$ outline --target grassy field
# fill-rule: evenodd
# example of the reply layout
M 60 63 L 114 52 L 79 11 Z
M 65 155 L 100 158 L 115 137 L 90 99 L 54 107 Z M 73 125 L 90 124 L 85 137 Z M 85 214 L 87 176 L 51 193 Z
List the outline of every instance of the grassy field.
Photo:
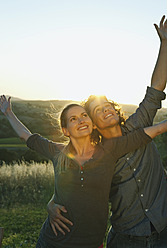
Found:
M 4 236 L 2 244 L 3 244 L 2 248 L 17 248 L 21 247 L 26 248 L 28 247 L 35 248 L 36 244 L 42 224 L 46 218 L 47 216 L 47 212 L 45 207 L 44 206 L 38 207 L 40 206 L 36 207 L 33 205 L 27 205 L 23 206 L 19 206 L 12 208 L 7 209 L 1 208 L 0 209 L 1 216 L 0 219 L 0 223 L 3 224 L 4 230 Z M 106 244 L 106 240 L 104 238 L 104 245 Z
M 22 148 L 27 146 L 23 144 L 0 144 L 0 148 Z
M 39 234 L 42 224 L 47 216 L 46 206 L 51 197 L 53 193 L 54 183 L 54 176 L 52 163 L 28 163 L 22 161 L 21 163 L 17 163 L 12 165 L 4 164 L 0 167 L 0 226 L 4 228 L 3 248 L 35 247 Z
M 29 205 L 30 206 L 21 206 L 16 208 L 4 209 L 0 208 L 0 211 L 2 215 L 1 220 L 3 224 L 4 230 L 4 235 L 2 244 L 2 248 L 17 248 L 21 247 L 25 248 L 29 247 L 34 248 L 36 247 L 36 244 L 42 224 L 46 218 L 47 217 L 47 213 L 46 208 L 42 207 L 37 207 Z M 106 241 L 106 239 L 105 238 L 103 243 L 105 248 Z
M 26 146 L 25 142 L 21 141 L 21 139 L 16 137 L 12 137 L 14 138 L 1 138 L 0 141 L 0 148 L 5 148 L 16 147 L 14 148 L 26 147 Z
M 31 248 L 35 247 L 43 221 L 44 221 L 47 216 L 46 208 L 42 207 L 36 207 L 32 205 L 27 205 L 23 206 L 19 206 L 12 208 L 7 209 L 1 208 L 0 209 L 1 216 L 0 217 L 0 222 L 1 224 L 4 228 L 4 236 L 2 244 L 3 244 L 2 248 L 10 248 L 25 247 L 23 248 L 31 247 Z
M 0 140 L 0 144 L 21 144 L 26 143 L 20 140 L 22 139 L 15 137 L 11 137 L 13 138 L 1 138 Z
M 0 168 L 0 226 L 4 227 L 3 248 L 28 247 L 35 247 L 36 242 L 39 235 L 39 231 L 47 215 L 46 208 L 46 204 L 50 199 L 53 193 L 54 185 L 54 180 L 53 167 L 52 163 L 28 163 L 23 161 L 20 163 L 16 163 L 11 165 L 3 164 Z

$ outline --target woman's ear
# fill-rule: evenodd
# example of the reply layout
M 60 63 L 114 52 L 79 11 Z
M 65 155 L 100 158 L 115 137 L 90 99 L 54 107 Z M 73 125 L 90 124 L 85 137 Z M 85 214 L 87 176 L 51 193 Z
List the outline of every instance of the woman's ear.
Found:
M 93 129 L 97 129 L 97 127 L 94 123 L 93 125 Z
M 70 136 L 69 132 L 67 128 L 62 128 L 62 133 L 63 131 L 64 136 L 69 137 Z

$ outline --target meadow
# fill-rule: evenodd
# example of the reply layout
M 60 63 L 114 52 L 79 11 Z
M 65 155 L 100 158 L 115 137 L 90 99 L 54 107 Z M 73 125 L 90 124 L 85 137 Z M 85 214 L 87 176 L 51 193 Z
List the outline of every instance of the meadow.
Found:
M 40 163 L 32 162 L 30 163 L 21 161 L 21 163 L 16 163 L 8 165 L 4 163 L 0 168 L 0 225 L 4 227 L 4 236 L 2 244 L 4 248 L 30 247 L 35 248 L 36 242 L 38 238 L 41 226 L 47 216 L 46 206 L 51 197 L 52 197 L 54 185 L 54 180 L 53 167 L 51 162 L 47 163 Z
M 4 226 L 3 248 L 31 247 L 35 247 L 36 242 L 39 235 L 40 229 L 43 222 L 47 216 L 46 206 L 53 193 L 54 185 L 53 167 L 51 162 L 46 158 L 28 149 L 23 141 L 19 139 L 4 116 L 0 112 L 0 226 Z M 38 133 L 52 140 L 60 142 L 64 141 L 60 131 L 57 119 L 59 113 L 63 106 L 70 102 L 68 101 L 18 101 L 13 103 L 13 110 L 22 122 L 34 133 Z M 167 148 L 167 133 L 166 133 L 155 138 L 155 142 L 160 153 L 165 170 L 167 167 L 167 156 L 166 152 Z M 167 118 L 167 109 L 160 109 L 155 118 L 155 122 L 159 122 Z M 122 105 L 123 110 L 127 116 L 128 116 L 134 112 L 137 106 L 131 105 Z
M 43 222 L 47 216 L 46 207 L 47 202 L 49 201 L 53 193 L 54 185 L 53 167 L 52 163 L 37 163 L 33 162 L 29 163 L 24 161 L 21 162 L 7 165 L 5 162 L 0 168 L 0 225 L 4 227 L 4 233 L 3 244 L 2 242 L 4 248 L 19 247 L 35 247 L 35 244 L 39 235 L 39 232 Z

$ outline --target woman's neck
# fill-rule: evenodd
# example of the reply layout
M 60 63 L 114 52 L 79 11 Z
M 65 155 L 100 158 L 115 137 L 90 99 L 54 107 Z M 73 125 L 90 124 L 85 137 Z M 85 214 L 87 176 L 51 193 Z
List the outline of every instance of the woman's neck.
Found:
M 87 139 L 83 139 L 71 140 L 71 141 L 73 145 L 75 152 L 73 155 L 74 155 L 74 159 L 81 165 L 91 158 L 92 157 L 94 153 L 95 147 L 90 141 L 90 136 L 89 139 L 85 138 Z
M 75 154 L 73 155 L 84 156 L 91 152 L 93 150 L 94 152 L 94 145 L 91 143 L 90 138 L 91 137 L 88 137 L 84 138 L 75 140 L 77 139 L 71 139 L 71 141 L 73 145 L 75 152 Z

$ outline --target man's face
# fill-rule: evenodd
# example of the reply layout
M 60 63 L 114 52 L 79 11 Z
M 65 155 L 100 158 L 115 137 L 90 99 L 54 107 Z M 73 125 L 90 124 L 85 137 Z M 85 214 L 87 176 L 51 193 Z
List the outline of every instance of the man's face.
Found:
M 103 130 L 107 128 L 114 127 L 114 126 L 119 124 L 119 117 L 116 112 L 112 104 L 105 99 L 96 98 L 90 105 L 90 111 L 93 122 L 98 131 Z

